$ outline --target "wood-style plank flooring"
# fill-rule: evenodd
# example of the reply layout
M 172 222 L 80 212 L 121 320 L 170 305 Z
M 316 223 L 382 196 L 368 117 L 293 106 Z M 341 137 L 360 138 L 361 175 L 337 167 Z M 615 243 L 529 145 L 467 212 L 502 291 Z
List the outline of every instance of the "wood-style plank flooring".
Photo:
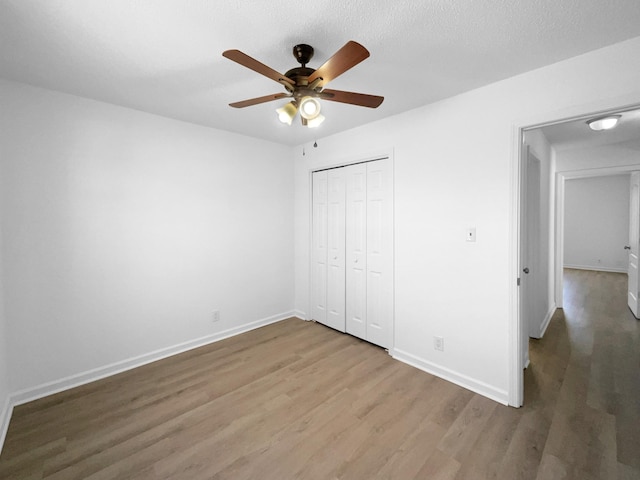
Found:
M 543 340 L 530 340 L 531 365 L 525 373 L 525 406 L 519 410 L 504 406 L 392 359 L 384 350 L 317 324 L 291 319 L 15 408 L 0 463 L 0 478 L 5 479 L 336 479 L 581 479 L 640 479 L 640 326 L 626 307 L 626 275 L 569 270 L 565 274 L 565 309 L 557 311 Z

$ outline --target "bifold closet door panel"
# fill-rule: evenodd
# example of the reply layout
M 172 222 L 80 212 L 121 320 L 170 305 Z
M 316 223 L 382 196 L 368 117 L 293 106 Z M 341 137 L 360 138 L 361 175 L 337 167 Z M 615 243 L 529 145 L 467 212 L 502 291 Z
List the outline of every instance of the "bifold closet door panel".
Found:
M 392 163 L 388 158 L 313 173 L 312 184 L 313 217 L 312 222 L 312 303 L 313 319 L 340 331 L 346 332 L 375 344 L 388 348 L 392 345 L 393 285 L 393 176 Z
M 366 300 L 367 304 L 366 311 L 366 340 L 389 349 L 392 343 L 393 291 L 393 171 L 390 159 L 385 159 L 367 163 L 366 182 L 366 266 L 366 279 L 367 287 Z
M 328 178 L 327 171 L 313 172 L 312 179 L 312 272 L 311 278 L 312 314 L 312 319 L 325 324 L 327 323 L 327 244 L 328 235 L 327 228 L 328 224 L 327 220 L 328 200 Z
M 327 280 L 327 325 L 342 332 L 345 332 L 345 177 L 343 168 L 328 170 L 328 199 L 327 222 L 327 252 L 328 258 L 327 263 L 328 267 Z
M 366 234 L 367 228 L 366 224 L 367 220 L 366 206 L 367 198 L 367 168 L 365 163 L 348 166 L 344 168 L 346 180 L 346 306 L 346 331 L 351 334 L 360 338 L 367 339 L 366 323 L 367 319 L 367 241 Z

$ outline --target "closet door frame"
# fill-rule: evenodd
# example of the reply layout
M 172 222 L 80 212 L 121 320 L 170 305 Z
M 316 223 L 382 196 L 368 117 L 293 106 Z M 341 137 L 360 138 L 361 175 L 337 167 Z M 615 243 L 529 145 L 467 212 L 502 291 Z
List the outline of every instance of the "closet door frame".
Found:
M 388 159 L 390 164 L 391 180 L 391 197 L 393 206 L 391 217 L 391 225 L 388 227 L 395 233 L 395 194 L 394 190 L 395 180 L 393 150 L 390 149 L 376 154 L 366 156 L 362 156 L 339 162 L 333 163 L 329 162 L 320 167 L 312 168 L 308 169 L 309 194 L 308 201 L 309 228 L 308 233 L 309 244 L 308 299 L 308 310 L 309 314 L 304 317 L 308 320 L 313 320 L 313 279 L 312 281 L 314 256 L 313 253 L 313 208 L 313 174 L 316 172 L 358 164 Z M 394 233 L 392 233 L 391 240 L 392 245 L 389 263 L 392 267 L 390 303 L 387 310 L 390 316 L 389 319 L 388 346 L 384 346 L 392 356 L 395 342 L 394 336 L 395 328 L 395 246 Z

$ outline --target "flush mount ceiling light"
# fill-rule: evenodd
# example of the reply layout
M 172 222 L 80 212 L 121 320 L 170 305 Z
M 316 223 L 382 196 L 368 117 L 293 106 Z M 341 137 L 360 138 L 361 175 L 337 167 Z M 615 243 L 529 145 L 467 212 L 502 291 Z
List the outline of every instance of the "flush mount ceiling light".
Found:
M 366 48 L 354 41 L 349 41 L 319 68 L 315 70 L 306 66 L 312 57 L 315 49 L 305 44 L 293 46 L 293 55 L 301 65 L 282 74 L 238 50 L 228 50 L 223 52 L 223 56 L 279 83 L 286 89 L 286 93 L 279 93 L 250 99 L 229 104 L 235 108 L 241 108 L 290 97 L 290 102 L 276 111 L 281 122 L 291 125 L 293 119 L 299 110 L 303 126 L 314 128 L 321 124 L 325 118 L 320 112 L 321 107 L 319 99 L 372 108 L 377 108 L 383 101 L 385 97 L 323 88 L 326 84 L 364 60 L 370 55 Z
M 598 118 L 587 121 L 587 123 L 592 130 L 597 131 L 608 130 L 614 128 L 618 123 L 622 115 L 610 115 Z

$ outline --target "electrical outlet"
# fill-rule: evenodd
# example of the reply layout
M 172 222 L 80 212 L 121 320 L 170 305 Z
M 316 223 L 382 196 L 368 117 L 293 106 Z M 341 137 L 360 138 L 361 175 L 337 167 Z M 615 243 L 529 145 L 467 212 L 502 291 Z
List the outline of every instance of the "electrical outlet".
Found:
M 434 336 L 434 348 L 435 350 L 444 351 L 444 338 L 440 336 Z
M 220 314 L 219 310 L 215 310 L 213 313 L 212 317 L 212 321 L 214 322 L 218 322 L 220 319 Z

